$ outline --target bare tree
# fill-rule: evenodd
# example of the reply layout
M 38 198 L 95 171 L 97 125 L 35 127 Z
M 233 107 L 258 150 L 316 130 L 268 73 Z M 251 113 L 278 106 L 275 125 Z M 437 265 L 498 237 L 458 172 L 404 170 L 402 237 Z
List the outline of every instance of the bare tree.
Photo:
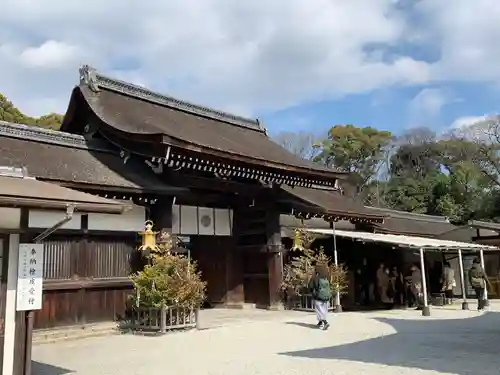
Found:
M 464 144 L 469 145 L 467 149 L 463 151 L 474 163 L 480 169 L 482 173 L 486 175 L 497 188 L 500 188 L 500 115 L 494 115 L 467 126 L 462 127 L 458 129 L 454 129 L 449 135 L 451 139 L 462 140 Z
M 298 156 L 303 159 L 307 160 L 311 160 L 320 152 L 314 146 L 317 141 L 317 139 L 314 134 L 309 132 L 303 131 L 297 132 L 285 131 L 280 133 L 275 137 L 274 136 L 274 141 L 292 153 Z

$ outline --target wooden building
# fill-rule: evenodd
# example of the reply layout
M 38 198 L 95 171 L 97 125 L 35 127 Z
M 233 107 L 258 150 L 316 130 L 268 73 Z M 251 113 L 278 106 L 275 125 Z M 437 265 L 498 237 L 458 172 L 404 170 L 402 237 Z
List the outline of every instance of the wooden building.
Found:
M 85 215 L 46 240 L 45 276 L 47 280 L 43 310 L 37 315 L 36 326 L 41 328 L 115 319 L 123 314 L 126 299 L 131 287 L 128 276 L 134 268 L 133 256 L 138 234 L 146 218 L 153 219 L 157 229 L 177 233 L 189 244 L 208 285 L 208 298 L 212 305 L 241 307 L 246 304 L 273 308 L 279 306 L 280 298 L 278 291 L 282 276 L 282 247 L 279 214 L 292 214 L 302 217 L 319 217 L 328 221 L 345 220 L 361 223 L 382 222 L 385 215 L 372 212 L 343 197 L 337 188 L 337 180 L 345 178 L 346 174 L 311 164 L 296 157 L 273 142 L 259 122 L 182 101 L 101 75 L 87 65 L 80 70 L 80 83 L 72 92 L 67 112 L 60 132 L 0 123 L 0 164 L 25 166 L 38 178 L 101 196 L 132 201 L 136 208 L 120 217 L 92 214 Z M 40 231 L 45 224 L 32 212 L 24 224 L 29 231 Z
M 459 232 L 465 237 L 468 236 L 475 243 L 500 247 L 500 223 L 471 220 L 468 224 L 462 227 Z M 500 254 L 496 252 L 497 253 L 484 253 L 484 268 L 492 287 L 488 289 L 488 299 L 496 299 L 500 298 Z M 472 261 L 472 257 L 469 257 L 469 259 L 465 258 L 464 263 L 469 266 Z M 474 292 L 469 287 L 468 294 L 473 296 Z
M 0 361 L 0 373 L 17 375 L 31 374 L 31 341 L 33 325 L 33 313 L 25 311 L 25 307 L 19 305 L 24 292 L 18 290 L 19 280 L 27 276 L 18 273 L 22 270 L 20 251 L 21 244 L 31 244 L 54 232 L 64 223 L 70 223 L 73 218 L 84 213 L 119 214 L 126 210 L 128 205 L 65 188 L 54 184 L 38 181 L 27 174 L 25 169 L 0 166 L 0 173 Z M 33 211 L 39 219 L 44 221 L 45 233 L 35 235 L 26 228 L 25 222 Z M 33 277 L 29 282 L 33 290 L 25 291 L 34 294 L 28 303 L 33 304 L 41 296 L 35 269 L 30 269 L 29 275 Z M 36 261 L 32 264 L 31 259 L 29 265 L 35 268 Z M 36 298 L 37 287 L 39 292 Z

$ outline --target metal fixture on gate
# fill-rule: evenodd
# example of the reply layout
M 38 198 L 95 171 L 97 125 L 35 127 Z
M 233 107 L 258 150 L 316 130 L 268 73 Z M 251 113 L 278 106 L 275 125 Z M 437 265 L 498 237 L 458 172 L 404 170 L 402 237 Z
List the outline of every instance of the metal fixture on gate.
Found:
M 143 232 L 139 232 L 139 236 L 140 234 L 142 238 L 142 244 L 139 248 L 140 251 L 145 251 L 147 252 L 152 251 L 156 251 L 158 250 L 158 246 L 156 243 L 156 236 L 158 232 L 153 231 L 153 225 L 154 227 L 153 221 L 149 220 L 148 219 L 145 223 L 145 229 Z
M 293 241 L 292 250 L 303 250 L 304 248 L 304 235 L 303 231 L 297 228 L 294 230 L 294 234 Z

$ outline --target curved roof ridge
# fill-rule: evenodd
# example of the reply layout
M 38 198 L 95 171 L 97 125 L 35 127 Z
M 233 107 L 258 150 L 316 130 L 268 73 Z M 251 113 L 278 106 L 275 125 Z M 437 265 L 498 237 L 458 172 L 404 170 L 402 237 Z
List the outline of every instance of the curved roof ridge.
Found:
M 267 133 L 266 129 L 262 126 L 258 119 L 251 119 L 236 115 L 230 113 L 199 105 L 187 101 L 181 100 L 153 91 L 141 86 L 106 76 L 97 72 L 98 71 L 88 65 L 84 65 L 79 69 L 80 77 L 80 83 L 87 85 L 93 92 L 98 92 L 101 88 L 137 98 L 137 99 L 144 100 L 160 105 L 191 113 L 200 116 L 211 118 L 217 120 L 226 122 L 233 125 L 244 127 L 249 129 Z
M 0 136 L 45 143 L 53 144 L 75 148 L 84 149 L 88 149 L 96 151 L 104 151 L 109 152 L 114 151 L 102 144 L 102 145 L 91 144 L 96 142 L 90 142 L 82 135 L 75 134 L 71 133 L 21 124 L 12 123 L 0 120 Z

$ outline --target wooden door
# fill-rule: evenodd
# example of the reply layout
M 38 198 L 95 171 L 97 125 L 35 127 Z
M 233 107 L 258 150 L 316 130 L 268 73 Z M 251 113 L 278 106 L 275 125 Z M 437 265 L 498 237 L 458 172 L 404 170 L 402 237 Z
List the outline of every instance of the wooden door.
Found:
M 197 262 L 198 268 L 202 275 L 202 279 L 207 283 L 207 301 L 211 304 L 217 305 L 225 303 L 226 289 L 226 259 L 225 255 L 226 249 L 223 242 L 219 237 L 213 236 L 193 236 L 191 239 L 193 246 L 191 253 L 192 258 Z

